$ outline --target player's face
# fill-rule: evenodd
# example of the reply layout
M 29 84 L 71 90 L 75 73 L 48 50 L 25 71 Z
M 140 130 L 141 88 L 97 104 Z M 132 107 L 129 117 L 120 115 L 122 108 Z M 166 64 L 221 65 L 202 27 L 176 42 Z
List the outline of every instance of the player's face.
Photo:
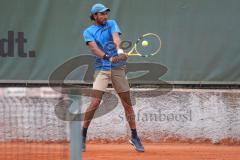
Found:
M 94 16 L 95 20 L 96 23 L 100 25 L 101 25 L 105 24 L 108 18 L 108 12 L 106 11 L 107 12 L 102 12 L 98 13 Z

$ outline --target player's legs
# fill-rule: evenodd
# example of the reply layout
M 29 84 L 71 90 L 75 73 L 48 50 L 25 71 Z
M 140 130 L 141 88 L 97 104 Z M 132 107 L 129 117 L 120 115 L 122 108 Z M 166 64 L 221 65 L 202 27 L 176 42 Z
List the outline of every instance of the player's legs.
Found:
M 102 99 L 102 97 L 104 93 L 104 91 L 97 90 L 93 90 L 91 103 L 90 104 L 87 109 L 85 113 L 84 121 L 83 126 L 83 128 L 88 128 L 93 117 L 95 112 L 97 109 Z
M 123 107 L 124 107 L 125 115 L 131 129 L 136 129 L 135 116 L 135 115 L 132 105 L 130 97 L 130 91 L 128 91 L 119 93 L 118 94 L 121 100 Z
M 128 122 L 131 129 L 132 135 L 130 142 L 135 148 L 138 152 L 144 152 L 144 149 L 139 138 L 137 134 L 135 118 L 135 114 L 132 105 L 130 95 L 130 89 L 127 78 L 125 73 L 125 69 L 123 66 L 122 68 L 114 69 L 112 70 L 111 77 L 113 86 L 117 92 L 120 98 L 124 108 L 126 117 Z
M 87 135 L 87 131 L 95 112 L 99 106 L 100 103 L 102 99 L 102 97 L 104 93 L 105 92 L 109 82 L 110 78 L 110 71 L 97 71 L 96 73 L 95 71 L 94 78 L 93 89 L 92 98 L 91 102 L 86 111 L 83 124 L 82 135 L 83 139 L 82 140 L 83 144 L 82 145 L 82 151 L 85 151 L 86 147 L 85 144 Z
M 127 78 L 125 74 L 125 67 L 120 67 L 122 68 L 112 69 L 111 77 L 113 86 L 118 94 L 120 98 L 125 111 L 125 114 L 128 122 L 131 129 L 136 129 L 135 119 L 135 115 L 133 110 L 131 101 L 130 96 L 130 89 Z
M 96 110 L 98 107 L 102 99 L 102 97 L 104 93 L 105 92 L 109 82 L 110 78 L 110 71 L 96 71 L 94 75 L 93 90 L 92 98 L 91 103 L 88 107 L 85 115 L 84 120 L 83 126 L 84 128 L 88 128 Z

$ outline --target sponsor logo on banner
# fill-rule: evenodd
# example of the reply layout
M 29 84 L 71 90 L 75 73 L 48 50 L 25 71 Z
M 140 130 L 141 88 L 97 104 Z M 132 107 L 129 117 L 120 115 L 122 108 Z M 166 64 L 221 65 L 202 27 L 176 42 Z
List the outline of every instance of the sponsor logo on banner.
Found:
M 24 58 L 28 57 L 33 58 L 31 57 L 36 57 L 36 52 L 33 50 L 25 51 L 25 44 L 29 41 L 25 38 L 24 33 L 25 32 L 18 32 L 16 37 L 16 33 L 13 32 L 15 31 L 8 31 L 8 38 L 6 38 L 0 37 L 0 57 L 20 57 Z

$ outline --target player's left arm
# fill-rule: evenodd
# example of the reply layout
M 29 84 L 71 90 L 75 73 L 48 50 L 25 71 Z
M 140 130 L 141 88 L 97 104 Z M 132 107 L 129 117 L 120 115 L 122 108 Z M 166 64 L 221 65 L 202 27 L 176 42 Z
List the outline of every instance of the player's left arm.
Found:
M 111 62 L 114 63 L 118 63 L 120 61 L 126 61 L 128 57 L 126 53 L 124 53 L 124 52 L 121 48 L 120 46 L 121 40 L 118 32 L 114 32 L 113 34 L 112 32 L 113 40 L 113 41 L 117 50 L 118 54 L 118 56 L 112 57 L 110 59 Z
M 120 47 L 121 40 L 118 32 L 114 32 L 112 33 L 113 41 L 117 50 L 118 50 L 122 49 Z
M 127 60 L 128 57 L 127 54 L 121 54 L 125 52 L 122 50 L 120 44 L 121 46 L 121 38 L 120 40 L 121 31 L 119 27 L 118 26 L 117 22 L 114 20 L 110 20 L 110 26 L 113 40 L 113 44 L 114 43 L 118 53 L 118 56 L 113 57 L 109 60 L 113 63 L 116 63 L 120 61 L 124 61 Z

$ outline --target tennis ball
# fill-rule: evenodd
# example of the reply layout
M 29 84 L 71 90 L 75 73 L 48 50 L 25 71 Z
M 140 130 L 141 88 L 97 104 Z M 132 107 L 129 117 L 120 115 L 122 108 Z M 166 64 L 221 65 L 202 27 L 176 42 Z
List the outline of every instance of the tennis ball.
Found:
M 143 42 L 142 40 L 142 45 L 143 47 L 147 47 L 149 45 L 148 42 L 149 41 L 144 40 Z

